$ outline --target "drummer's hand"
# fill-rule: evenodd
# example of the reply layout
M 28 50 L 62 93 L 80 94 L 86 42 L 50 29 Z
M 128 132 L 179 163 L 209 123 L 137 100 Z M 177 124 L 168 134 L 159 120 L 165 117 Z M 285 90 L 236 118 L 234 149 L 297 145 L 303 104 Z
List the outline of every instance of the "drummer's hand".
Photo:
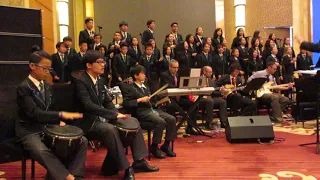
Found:
M 66 123 L 62 121 L 60 121 L 59 126 L 63 127 L 64 125 L 65 127 Z
M 61 112 L 60 114 L 60 118 L 65 119 L 70 119 L 70 120 L 82 118 L 83 116 L 83 114 L 81 113 L 65 112 Z
M 118 113 L 117 116 L 118 119 L 122 119 L 130 117 L 128 116 L 130 115 L 119 113 Z
M 138 103 L 143 102 L 149 102 L 150 98 L 149 96 L 144 96 L 144 97 L 137 99 L 137 101 Z

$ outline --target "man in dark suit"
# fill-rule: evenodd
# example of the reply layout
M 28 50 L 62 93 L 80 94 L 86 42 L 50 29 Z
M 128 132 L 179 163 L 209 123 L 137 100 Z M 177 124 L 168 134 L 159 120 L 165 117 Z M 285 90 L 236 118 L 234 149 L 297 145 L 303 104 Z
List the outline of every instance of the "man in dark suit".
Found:
M 196 31 L 194 38 L 194 44 L 196 45 L 196 49 L 198 54 L 201 53 L 204 45 L 203 42 L 204 44 L 203 39 L 204 41 L 202 34 L 203 36 L 203 29 L 202 27 L 198 27 L 197 26 Z
M 240 115 L 244 116 L 247 115 L 255 115 L 257 111 L 257 106 L 256 102 L 248 98 L 246 98 L 239 94 L 238 91 L 235 91 L 231 93 L 226 97 L 227 104 L 231 109 L 236 110 L 240 109 L 241 110 Z M 240 72 L 241 68 L 238 64 L 232 64 L 229 69 L 229 74 L 224 75 L 216 82 L 218 87 L 223 86 L 229 84 L 233 85 L 234 87 L 238 87 L 242 85 L 242 82 L 241 77 L 238 76 Z M 227 91 L 223 92 L 224 93 Z
M 210 49 L 210 45 L 209 44 L 205 44 L 201 53 L 197 54 L 196 59 L 196 67 L 201 68 L 203 68 L 205 66 L 211 66 L 212 64 L 212 58 L 213 60 L 211 53 L 209 53 Z
M 297 70 L 310 70 L 312 65 L 313 65 L 312 57 L 305 51 L 307 50 L 301 49 L 300 52 L 297 57 Z
M 122 34 L 118 31 L 114 33 L 114 36 L 113 41 L 108 44 L 108 53 L 107 53 L 110 57 L 120 53 L 121 36 L 121 35 Z
M 156 108 L 149 96 L 150 96 L 150 91 L 147 85 L 144 84 L 145 78 L 144 67 L 140 65 L 137 65 L 130 70 L 131 77 L 132 77 L 134 82 L 131 86 L 130 90 L 128 94 L 124 94 L 124 106 L 131 110 L 137 119 L 141 122 L 151 122 L 154 124 L 153 137 L 152 144 L 150 148 L 150 152 L 157 158 L 164 159 L 165 155 L 161 153 L 163 152 L 169 157 L 175 157 L 176 155 L 170 147 L 170 142 L 174 141 L 176 137 L 176 118 L 161 110 Z M 159 150 L 158 145 L 161 144 L 163 132 L 166 129 L 165 141 Z
M 155 25 L 155 21 L 153 20 L 149 20 L 148 19 L 147 24 L 148 29 L 147 29 L 143 32 L 142 39 L 141 43 L 145 46 L 147 45 L 150 39 L 155 39 L 154 32 Z
M 150 166 L 144 158 L 148 154 L 140 127 L 130 143 L 134 161 L 131 167 L 125 153 L 118 131 L 114 124 L 119 119 L 124 119 L 128 123 L 138 123 L 138 120 L 127 115 L 118 112 L 114 105 L 110 96 L 106 92 L 103 79 L 98 76 L 104 74 L 105 62 L 102 54 L 96 51 L 88 51 L 84 57 L 83 60 L 86 70 L 80 77 L 75 80 L 77 97 L 79 101 L 79 108 L 84 114 L 84 118 L 79 124 L 86 134 L 94 139 L 100 139 L 107 148 L 108 150 L 108 154 L 105 158 L 101 170 L 104 175 L 109 176 L 117 174 L 119 170 L 125 170 L 125 175 L 124 179 L 134 179 L 134 172 L 152 172 L 159 171 L 159 168 Z
M 220 91 L 213 91 L 211 95 L 211 97 L 213 100 L 213 107 L 219 109 L 220 122 L 221 121 L 225 126 L 227 123 L 227 103 L 225 99 L 223 99 Z M 209 66 L 204 66 L 202 70 L 203 76 L 207 77 L 206 82 L 206 86 L 208 87 L 212 87 L 217 88 L 216 82 L 211 77 L 213 72 L 211 67 Z M 223 88 L 222 91 L 224 90 Z
M 84 174 L 84 170 L 88 140 L 83 136 L 76 153 L 71 157 L 67 157 L 70 159 L 66 166 L 62 163 L 63 159 L 58 159 L 48 147 L 43 143 L 41 133 L 47 124 L 56 124 L 62 126 L 67 125 L 61 119 L 70 120 L 82 117 L 82 114 L 78 113 L 63 112 L 51 111 L 51 86 L 47 83 L 44 80 L 46 76 L 50 75 L 51 67 L 51 58 L 49 54 L 43 51 L 36 51 L 32 53 L 29 64 L 31 71 L 29 75 L 19 86 L 17 90 L 17 101 L 19 109 L 19 119 L 16 128 L 16 135 L 19 137 L 24 149 L 28 151 L 31 157 L 44 167 L 47 171 L 46 179 L 53 179 L 51 180 L 62 179 L 71 180 L 78 179 L 82 179 Z
M 126 43 L 121 43 L 120 46 L 120 53 L 116 55 L 115 55 L 114 59 L 112 63 L 112 71 L 114 79 L 112 80 L 115 82 L 120 82 L 130 77 L 129 70 L 130 72 L 130 68 L 136 65 L 136 63 L 128 54 L 127 56 L 128 48 Z
M 62 42 L 58 42 L 56 45 L 57 53 L 53 54 L 52 55 L 52 65 L 53 71 L 51 72 L 53 79 L 54 82 L 60 82 L 65 83 L 71 81 L 71 70 L 69 64 L 69 57 L 65 55 L 67 51 L 66 45 Z
M 320 52 L 320 40 L 318 43 L 314 43 L 305 41 L 304 40 L 302 36 L 298 36 L 294 38 L 299 42 L 297 43 L 301 44 L 300 47 L 300 49 L 304 49 L 308 51 L 315 52 Z
M 84 65 L 83 67 L 82 59 L 86 53 L 88 48 L 86 42 L 79 42 L 79 46 L 80 50 L 79 52 L 73 55 L 72 59 L 70 59 L 69 64 L 69 66 L 71 70 L 71 72 L 75 71 L 84 70 Z
M 94 36 L 95 32 L 91 29 L 93 29 L 93 20 L 92 18 L 88 18 L 85 20 L 85 24 L 86 28 L 84 30 L 80 31 L 79 36 L 79 42 L 86 42 L 88 46 L 88 49 L 93 49 L 94 40 Z
M 177 45 L 183 43 L 184 41 L 184 40 L 181 34 L 178 33 L 178 24 L 177 22 L 173 22 L 171 25 L 171 34 L 175 35 L 174 36 L 174 39 Z
M 280 65 L 281 67 L 280 62 L 280 61 L 282 61 L 277 58 L 278 50 L 277 46 L 273 46 L 272 48 L 271 46 L 271 54 L 266 60 L 266 64 L 269 64 L 271 62 L 275 62 L 275 64 L 276 64 L 278 68 L 276 72 L 274 74 L 276 81 L 277 84 L 281 84 L 281 80 L 283 80 L 281 73 Z
M 145 51 L 143 55 L 141 56 L 139 61 L 138 63 L 144 67 L 146 71 L 145 72 L 147 79 L 148 86 L 150 87 L 151 93 L 155 92 L 156 91 L 158 87 L 158 83 L 157 83 L 159 79 L 158 71 L 160 71 L 157 68 L 159 64 L 159 62 L 153 53 L 153 48 L 151 44 L 147 44 L 145 47 Z
M 123 21 L 119 23 L 119 26 L 121 34 L 121 42 L 123 42 L 127 43 L 128 46 L 132 45 L 131 44 L 132 38 L 131 34 L 127 32 L 128 30 L 128 23 L 124 21 Z
M 72 47 L 73 41 L 71 37 L 69 36 L 67 36 L 63 38 L 63 44 L 64 42 L 67 48 L 67 50 L 66 55 L 71 56 L 74 54 L 76 54 L 76 50 L 73 48 Z

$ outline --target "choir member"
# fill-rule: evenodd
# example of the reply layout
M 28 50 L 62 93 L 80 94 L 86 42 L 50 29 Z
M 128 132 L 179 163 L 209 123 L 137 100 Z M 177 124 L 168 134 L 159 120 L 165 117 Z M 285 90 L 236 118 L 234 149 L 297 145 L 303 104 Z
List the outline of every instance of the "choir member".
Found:
M 160 64 L 159 68 L 160 66 L 159 76 L 160 78 L 161 72 L 164 72 L 168 70 L 170 61 L 172 60 L 170 59 L 175 59 L 172 56 L 171 50 L 172 51 L 171 47 L 167 46 L 168 47 L 164 47 L 164 54 L 159 60 Z
M 63 43 L 66 45 L 67 49 L 66 55 L 68 56 L 72 56 L 77 53 L 76 52 L 76 51 L 73 47 L 72 49 L 73 39 L 69 36 L 67 36 L 63 38 Z
M 263 45 L 262 47 L 261 42 L 259 38 L 254 38 L 256 37 L 252 38 L 251 45 L 251 47 L 248 52 L 249 52 L 249 56 L 252 56 L 253 52 L 256 50 L 258 54 L 259 58 L 262 58 L 262 49 Z
M 203 28 L 201 27 L 197 27 L 196 30 L 194 38 L 194 43 L 196 47 L 195 47 L 197 51 L 197 53 L 201 53 L 204 45 L 203 40 Z
M 196 67 L 199 68 L 203 68 L 205 66 L 212 66 L 212 55 L 209 53 L 210 49 L 210 45 L 209 44 L 205 44 L 201 53 L 197 54 L 196 61 Z
M 277 40 L 278 40 L 278 39 L 274 33 L 273 33 L 269 34 L 268 40 L 269 39 L 274 41 L 272 42 L 274 42 L 276 47 L 277 47 L 279 50 L 280 46 Z
M 175 51 L 176 46 L 177 46 L 175 41 L 174 36 L 173 34 L 168 34 L 167 36 L 166 34 L 165 43 L 163 45 L 163 55 L 165 55 L 167 50 L 165 49 L 168 47 L 172 48 L 171 49 L 171 55 L 174 59 L 175 57 L 176 49 Z
M 113 55 L 119 54 L 120 52 L 121 35 L 121 34 L 118 30 L 117 32 L 114 33 L 114 37 L 112 42 L 109 43 L 108 48 L 108 55 L 112 54 L 113 52 Z
M 93 30 L 93 19 L 91 18 L 87 18 L 85 21 L 85 29 L 81 31 L 80 30 L 79 38 L 79 42 L 86 42 L 88 46 L 88 49 L 93 49 L 94 37 L 95 32 Z
M 217 55 L 216 53 L 213 57 L 212 68 L 214 72 L 216 79 L 220 79 L 224 74 L 228 74 L 228 61 L 227 56 L 224 55 L 224 50 L 221 44 L 217 45 Z
M 302 49 L 300 49 L 300 52 L 297 57 L 297 70 L 310 70 L 312 65 L 313 65 L 312 57 L 308 54 L 306 50 Z
M 230 49 L 227 48 L 228 43 L 226 39 L 223 39 L 222 44 L 221 44 L 223 48 L 224 52 L 223 52 L 225 56 L 226 56 L 228 61 L 229 61 L 231 54 Z
M 196 59 L 197 53 L 197 51 L 195 45 L 194 36 L 192 34 L 188 34 L 186 37 L 186 41 L 188 44 L 188 51 L 191 53 L 192 63 L 190 67 L 190 68 L 194 68 L 195 66 Z
M 59 82 L 66 83 L 71 81 L 71 68 L 70 68 L 68 56 L 65 55 L 67 51 L 66 45 L 62 42 L 58 42 L 56 45 L 57 53 L 53 54 L 52 53 L 51 59 L 52 57 L 52 66 L 53 70 L 51 73 L 54 82 Z
M 266 67 L 266 62 L 267 58 L 271 55 L 271 51 L 273 44 L 274 46 L 274 41 L 269 39 L 267 40 L 266 41 L 263 52 L 262 53 L 262 58 L 264 66 L 265 69 Z
M 180 44 L 184 42 L 182 35 L 178 33 L 178 24 L 177 22 L 173 22 L 171 25 L 171 34 L 175 35 L 174 36 L 174 39 L 177 45 Z
M 184 41 L 184 43 L 177 46 L 177 50 L 176 61 L 177 59 L 180 65 L 180 70 L 178 71 L 183 71 L 188 72 L 194 63 L 192 57 L 192 55 L 189 49 L 189 45 L 187 41 Z
M 251 55 L 249 55 L 249 59 L 247 69 L 248 75 L 250 76 L 257 71 L 258 71 L 262 70 L 264 66 L 263 67 L 263 63 L 261 59 L 258 54 L 258 50 L 254 49 Z
M 223 32 L 221 28 L 217 28 L 217 30 L 216 28 L 213 34 L 213 39 L 212 37 L 213 41 L 213 48 L 214 46 L 216 53 L 217 51 L 217 46 L 222 43 L 224 38 L 223 36 Z
M 154 39 L 150 39 L 148 43 L 149 44 L 151 44 L 153 48 L 153 54 L 156 59 L 159 60 L 161 55 L 160 52 L 161 51 L 157 48 L 156 41 Z
M 284 55 L 284 51 L 285 47 L 291 47 L 290 45 L 291 39 L 288 37 L 286 37 L 285 39 L 284 37 L 283 46 L 279 49 L 278 58 L 280 57 L 281 59 Z M 294 51 L 292 47 L 292 57 L 295 58 L 296 56 L 295 52 Z
M 277 46 L 273 46 L 271 49 L 271 54 L 266 60 L 266 64 L 270 63 L 271 62 L 275 62 L 275 63 L 277 67 L 277 71 L 274 73 L 275 79 L 277 83 L 277 84 L 281 84 L 280 83 L 283 79 L 282 74 L 281 76 L 282 72 L 280 67 L 281 65 L 281 60 L 277 58 L 278 50 Z
M 86 53 L 88 49 L 87 43 L 85 42 L 79 42 L 79 48 L 81 50 L 77 53 L 73 55 L 72 59 L 70 59 L 69 63 L 71 70 L 71 72 L 76 71 L 84 70 L 84 67 L 82 63 L 82 59 Z
M 212 43 L 213 43 L 212 38 L 208 37 L 206 37 L 205 39 L 204 37 L 203 43 L 205 44 L 209 44 L 210 45 L 210 49 L 209 52 L 212 56 L 217 53 L 215 51 L 215 50 Z
M 294 56 L 293 58 L 293 51 L 291 47 L 289 46 L 290 47 L 285 47 L 283 52 L 282 63 L 282 69 L 283 79 L 283 83 L 286 83 L 293 82 L 293 73 L 295 69 L 295 64 L 297 60 Z
M 242 38 L 246 38 L 244 33 L 244 29 L 243 28 L 239 28 L 237 31 L 236 36 L 233 40 L 231 47 L 231 49 L 236 48 L 239 46 L 240 46 L 240 39 Z M 248 44 L 247 44 L 244 46 L 248 47 Z
M 147 22 L 147 26 L 148 28 L 143 32 L 142 39 L 141 43 L 145 46 L 148 44 L 150 39 L 155 39 L 154 33 L 155 25 L 156 27 L 155 22 L 154 20 L 148 20 Z
M 240 46 L 238 46 L 239 52 L 239 58 L 240 64 L 245 74 L 243 75 L 245 75 L 245 79 L 247 79 L 248 75 L 247 77 L 247 68 L 248 60 L 249 56 L 248 49 L 246 46 L 247 43 L 246 38 L 242 37 L 244 38 L 240 38 Z
M 132 41 L 132 37 L 130 33 L 126 32 L 128 31 L 128 23 L 124 21 L 123 21 L 119 23 L 119 27 L 121 35 L 121 42 L 125 42 L 126 44 L 130 46 Z
M 95 34 L 94 37 L 94 41 L 93 50 L 98 50 L 98 46 L 104 46 L 106 45 L 102 44 L 102 35 L 98 34 Z
M 128 53 L 133 60 L 137 62 L 138 62 L 142 54 L 141 51 L 139 44 L 138 39 L 137 37 L 132 37 L 129 48 L 128 49 Z

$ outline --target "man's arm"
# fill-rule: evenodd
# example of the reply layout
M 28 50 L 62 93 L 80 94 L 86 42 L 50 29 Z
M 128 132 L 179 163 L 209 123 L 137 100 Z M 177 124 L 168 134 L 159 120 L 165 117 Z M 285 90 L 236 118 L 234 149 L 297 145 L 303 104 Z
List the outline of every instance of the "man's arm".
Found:
M 85 108 L 85 112 L 98 116 L 103 117 L 110 120 L 114 120 L 117 119 L 118 112 L 116 111 L 107 109 L 94 103 L 90 98 L 90 96 L 85 84 L 81 81 L 79 80 L 75 80 L 77 95 L 78 98 L 80 102 L 84 107 Z
M 316 52 L 320 52 L 320 43 L 315 44 L 313 43 L 304 41 L 304 42 L 301 43 L 300 48 L 303 49 L 308 50 L 306 51 Z

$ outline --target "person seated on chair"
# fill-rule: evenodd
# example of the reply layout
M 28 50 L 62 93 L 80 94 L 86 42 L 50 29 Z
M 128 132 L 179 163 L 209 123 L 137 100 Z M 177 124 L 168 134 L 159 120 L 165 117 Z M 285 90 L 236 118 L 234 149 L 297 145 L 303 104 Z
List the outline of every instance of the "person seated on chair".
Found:
M 240 109 L 240 115 L 242 116 L 251 115 L 255 115 L 257 111 L 257 106 L 256 102 L 251 100 L 251 99 L 244 97 L 237 92 L 239 91 L 231 91 L 224 88 L 223 88 L 221 92 L 226 99 L 228 107 L 229 107 L 233 110 L 237 110 Z M 219 87 L 227 85 L 231 85 L 234 87 L 242 86 L 242 81 L 240 77 L 238 76 L 240 72 L 241 68 L 239 64 L 235 63 L 229 66 L 229 74 L 224 75 L 216 82 L 218 87 Z
M 213 107 L 219 109 L 219 112 L 220 120 L 224 126 L 227 124 L 227 103 L 225 99 L 221 98 L 221 93 L 218 91 L 213 91 L 211 95 L 211 97 L 213 101 Z M 211 67 L 209 66 L 204 66 L 202 70 L 203 76 L 206 77 L 206 86 L 208 87 L 212 87 L 217 88 L 217 86 L 215 80 L 212 79 L 212 74 L 213 72 Z
M 64 121 L 68 121 L 82 117 L 82 114 L 78 113 L 51 111 L 51 86 L 47 83 L 45 81 L 46 76 L 50 76 L 51 66 L 52 65 L 51 56 L 47 53 L 43 51 L 36 51 L 32 53 L 29 61 L 30 73 L 28 77 L 17 87 L 17 102 L 19 110 L 19 121 L 16 127 L 16 134 L 23 147 L 30 155 L 30 156 L 47 170 L 46 179 L 59 180 L 67 180 L 82 179 L 84 174 L 84 170 L 88 140 L 83 136 L 79 147 L 73 157 L 68 157 L 69 161 L 67 164 L 63 164 L 64 159 L 60 159 L 42 142 L 42 132 L 47 124 L 56 124 L 62 126 L 66 125 Z
M 166 84 L 168 84 L 168 88 L 179 88 L 179 85 L 180 77 L 178 73 L 179 67 L 179 62 L 175 60 L 171 60 L 169 66 L 169 70 L 165 72 L 161 75 L 160 82 L 160 86 L 162 86 Z M 206 122 L 211 122 L 213 118 L 213 104 L 212 99 L 201 99 L 201 103 L 204 108 L 205 106 L 206 112 L 210 112 L 211 113 L 206 113 Z M 191 98 L 188 97 L 190 96 L 179 96 L 175 97 L 175 99 L 180 106 L 185 108 L 189 108 L 194 105 L 195 99 Z M 176 109 L 172 104 L 168 104 L 166 108 L 168 113 L 174 115 L 177 110 Z M 191 123 L 190 125 L 188 122 L 188 126 L 185 133 L 190 134 L 197 135 L 198 133 L 192 129 Z M 192 112 L 190 116 L 192 120 L 196 123 L 196 111 Z
M 259 99 L 263 101 L 264 102 L 270 103 L 272 110 L 271 120 L 277 122 L 281 122 L 282 120 L 282 112 L 286 107 L 292 103 L 288 98 L 277 93 L 267 93 L 262 95 Z M 276 62 L 274 61 L 270 61 L 267 65 L 265 70 L 258 71 L 251 76 L 249 77 L 248 82 L 249 82 L 254 79 L 259 78 L 267 78 L 266 82 L 274 82 L 274 85 L 277 85 L 276 80 L 274 75 L 277 70 L 278 67 Z M 287 87 L 283 87 L 275 88 L 278 90 L 287 90 L 293 87 L 294 83 L 289 83 Z
M 148 86 L 144 84 L 145 79 L 146 77 L 144 67 L 140 65 L 138 65 L 130 69 L 130 74 L 134 82 L 131 86 L 130 90 L 128 94 L 124 94 L 124 106 L 134 111 L 135 117 L 141 122 L 152 122 L 155 126 L 153 136 L 152 144 L 150 148 L 150 152 L 157 158 L 165 158 L 165 155 L 161 153 L 162 150 L 165 154 L 170 157 L 175 157 L 177 153 L 174 153 L 170 147 L 170 142 L 174 141 L 176 137 L 176 118 L 173 116 L 155 107 L 150 98 L 150 91 Z M 165 141 L 159 150 L 158 145 L 161 143 L 163 132 L 166 128 L 166 132 Z
M 103 59 L 103 55 L 97 51 L 88 51 L 84 57 L 83 60 L 86 70 L 82 75 L 75 80 L 76 91 L 79 102 L 79 110 L 84 113 L 84 117 L 79 124 L 87 136 L 93 137 L 101 140 L 108 150 L 108 154 L 105 159 L 101 168 L 102 173 L 106 176 L 109 176 L 117 174 L 119 170 L 125 170 L 125 175 L 124 179 L 134 179 L 134 172 L 152 172 L 159 171 L 159 168 L 150 166 L 143 158 L 148 155 L 147 149 L 143 137 L 140 126 L 137 133 L 130 144 L 134 161 L 131 167 L 125 153 L 124 148 L 117 129 L 113 123 L 119 119 L 124 119 L 127 123 L 135 121 L 139 124 L 137 120 L 125 114 L 119 113 L 115 107 L 110 96 L 106 92 L 103 79 L 98 77 L 104 73 L 105 62 Z

